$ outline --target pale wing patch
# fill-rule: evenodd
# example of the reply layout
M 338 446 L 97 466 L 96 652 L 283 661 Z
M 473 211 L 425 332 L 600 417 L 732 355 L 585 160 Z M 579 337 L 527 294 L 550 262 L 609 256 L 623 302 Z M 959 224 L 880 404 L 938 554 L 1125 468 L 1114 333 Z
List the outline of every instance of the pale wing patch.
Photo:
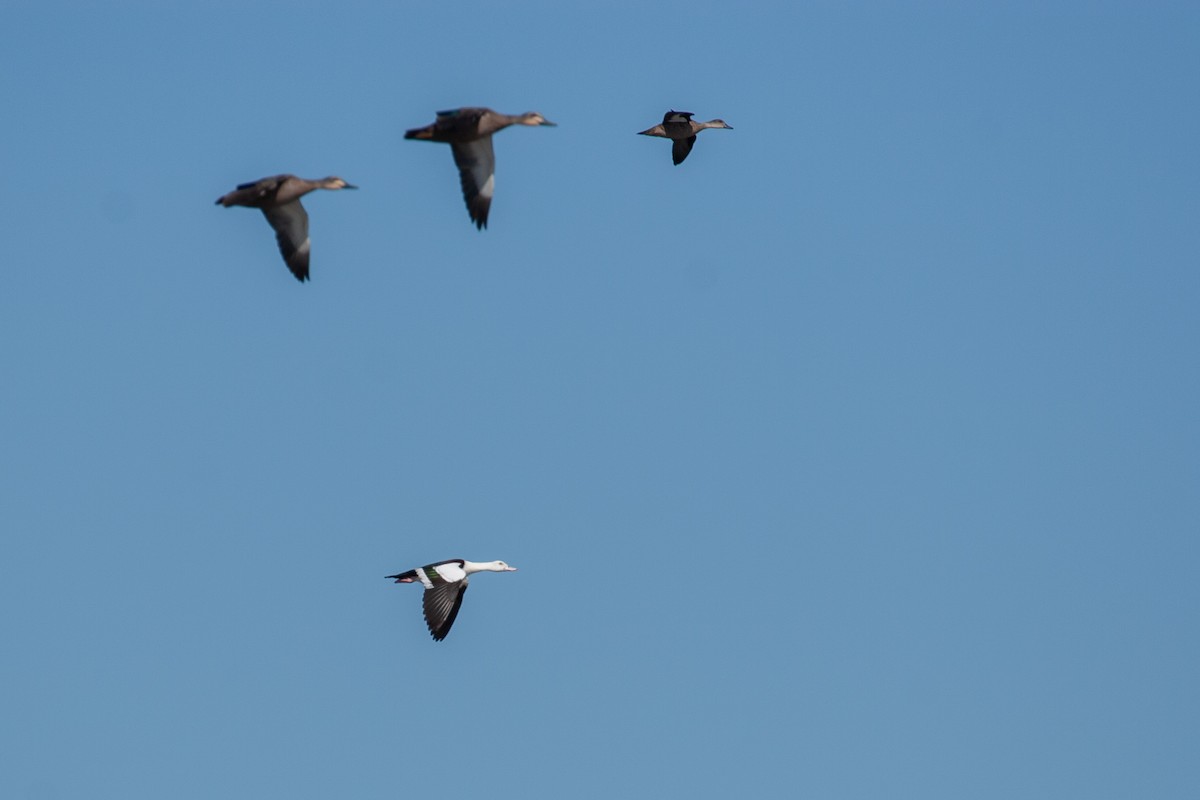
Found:
M 456 582 L 464 579 L 467 575 L 463 568 L 458 563 L 443 564 L 433 567 L 442 578 L 448 582 Z
M 434 584 L 427 575 L 425 568 L 417 568 L 415 571 L 418 578 L 426 590 L 433 588 Z

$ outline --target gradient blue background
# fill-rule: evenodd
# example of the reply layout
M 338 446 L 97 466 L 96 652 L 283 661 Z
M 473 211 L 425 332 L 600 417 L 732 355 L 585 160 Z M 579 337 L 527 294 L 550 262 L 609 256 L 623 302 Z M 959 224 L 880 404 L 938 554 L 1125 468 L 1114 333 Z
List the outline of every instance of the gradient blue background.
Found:
M 1194 3 L 674 3 L 7 3 L 0 10 L 2 284 L 0 306 L 0 797 L 26 799 L 385 798 L 469 792 L 488 798 L 1194 798 L 1200 795 L 1200 552 L 1200 104 L 1200 12 Z M 497 137 L 497 189 L 487 232 L 469 224 L 448 147 L 401 140 L 442 108 L 479 104 L 512 113 L 538 109 L 560 127 L 506 130 Z M 312 283 L 292 279 L 259 212 L 212 205 L 235 184 L 280 172 L 344 176 L 362 190 L 311 195 Z M 431 643 L 420 616 L 420 591 L 382 576 L 447 557 L 509 560 L 520 572 L 477 577 L 449 640 Z M 671 107 L 727 120 L 736 130 L 703 132 L 687 163 L 673 168 L 667 142 L 635 136 Z

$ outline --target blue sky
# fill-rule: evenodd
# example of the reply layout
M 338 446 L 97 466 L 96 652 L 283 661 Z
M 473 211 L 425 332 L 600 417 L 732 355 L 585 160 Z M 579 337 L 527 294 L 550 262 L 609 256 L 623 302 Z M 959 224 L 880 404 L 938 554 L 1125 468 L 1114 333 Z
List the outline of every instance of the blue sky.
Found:
M 0 8 L 4 247 L 0 309 L 0 638 L 0 796 L 15 798 L 380 798 L 444 792 L 457 781 L 490 797 L 1193 798 L 1200 787 L 1197 617 L 1200 514 L 1200 197 L 1200 11 L 1190 4 L 725 3 L 113 3 L 14 2 Z M 448 148 L 401 137 L 459 104 L 544 113 L 559 126 L 501 132 L 489 230 L 470 225 Z M 281 172 L 347 178 L 361 191 L 311 195 L 312 283 L 289 276 L 259 212 L 213 206 L 234 184 Z M 520 572 L 477 577 L 450 638 L 433 644 L 420 619 L 420 590 L 383 581 L 389 573 L 452 557 L 510 561 Z M 684 165 L 671 166 L 668 142 L 635 136 L 671 107 L 726 120 L 735 130 L 704 132 Z

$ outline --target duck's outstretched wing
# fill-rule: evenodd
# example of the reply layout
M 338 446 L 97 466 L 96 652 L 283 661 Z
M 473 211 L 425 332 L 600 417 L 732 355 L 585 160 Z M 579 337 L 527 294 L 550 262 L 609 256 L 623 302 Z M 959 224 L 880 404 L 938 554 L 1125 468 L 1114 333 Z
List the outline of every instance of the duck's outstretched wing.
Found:
M 298 199 L 288 203 L 263 209 L 263 213 L 275 231 L 279 249 L 288 268 L 299 281 L 303 282 L 309 279 L 309 267 L 310 245 L 308 230 L 308 215 Z
M 428 628 L 434 641 L 441 641 L 447 636 L 458 614 L 467 585 L 466 578 L 458 581 L 439 584 L 425 591 L 423 597 L 423 613 Z
M 486 228 L 490 206 L 494 189 L 494 174 L 495 162 L 491 135 L 473 141 L 452 143 L 451 147 L 455 162 L 459 170 L 463 194 L 471 220 L 475 223 L 478 229 Z
M 672 145 L 672 154 L 673 162 L 676 166 L 683 162 L 691 151 L 697 137 L 693 135 L 685 139 L 674 139 Z

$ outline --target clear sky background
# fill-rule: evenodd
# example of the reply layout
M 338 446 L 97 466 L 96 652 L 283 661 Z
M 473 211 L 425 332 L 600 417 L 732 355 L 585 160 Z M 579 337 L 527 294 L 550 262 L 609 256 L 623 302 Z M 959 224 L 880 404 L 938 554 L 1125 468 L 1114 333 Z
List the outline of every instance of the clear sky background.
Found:
M 1194 3 L 676 3 L 67 3 L 9 0 L 0 7 L 0 220 L 0 796 L 25 800 L 430 797 L 461 786 L 489 798 L 1194 798 L 1200 795 L 1200 323 L 1200 13 Z M 469 223 L 448 146 L 402 140 L 402 132 L 460 104 L 543 113 L 560 126 L 502 131 L 489 230 Z M 281 172 L 343 176 L 361 191 L 311 194 L 312 283 L 301 285 L 286 271 L 261 213 L 212 205 L 238 183 Z M 520 572 L 476 577 L 450 638 L 432 643 L 420 616 L 420 589 L 384 581 L 386 574 L 453 557 L 511 562 Z M 668 141 L 635 136 L 672 108 L 725 119 L 735 130 L 703 132 L 685 164 L 672 167 Z

